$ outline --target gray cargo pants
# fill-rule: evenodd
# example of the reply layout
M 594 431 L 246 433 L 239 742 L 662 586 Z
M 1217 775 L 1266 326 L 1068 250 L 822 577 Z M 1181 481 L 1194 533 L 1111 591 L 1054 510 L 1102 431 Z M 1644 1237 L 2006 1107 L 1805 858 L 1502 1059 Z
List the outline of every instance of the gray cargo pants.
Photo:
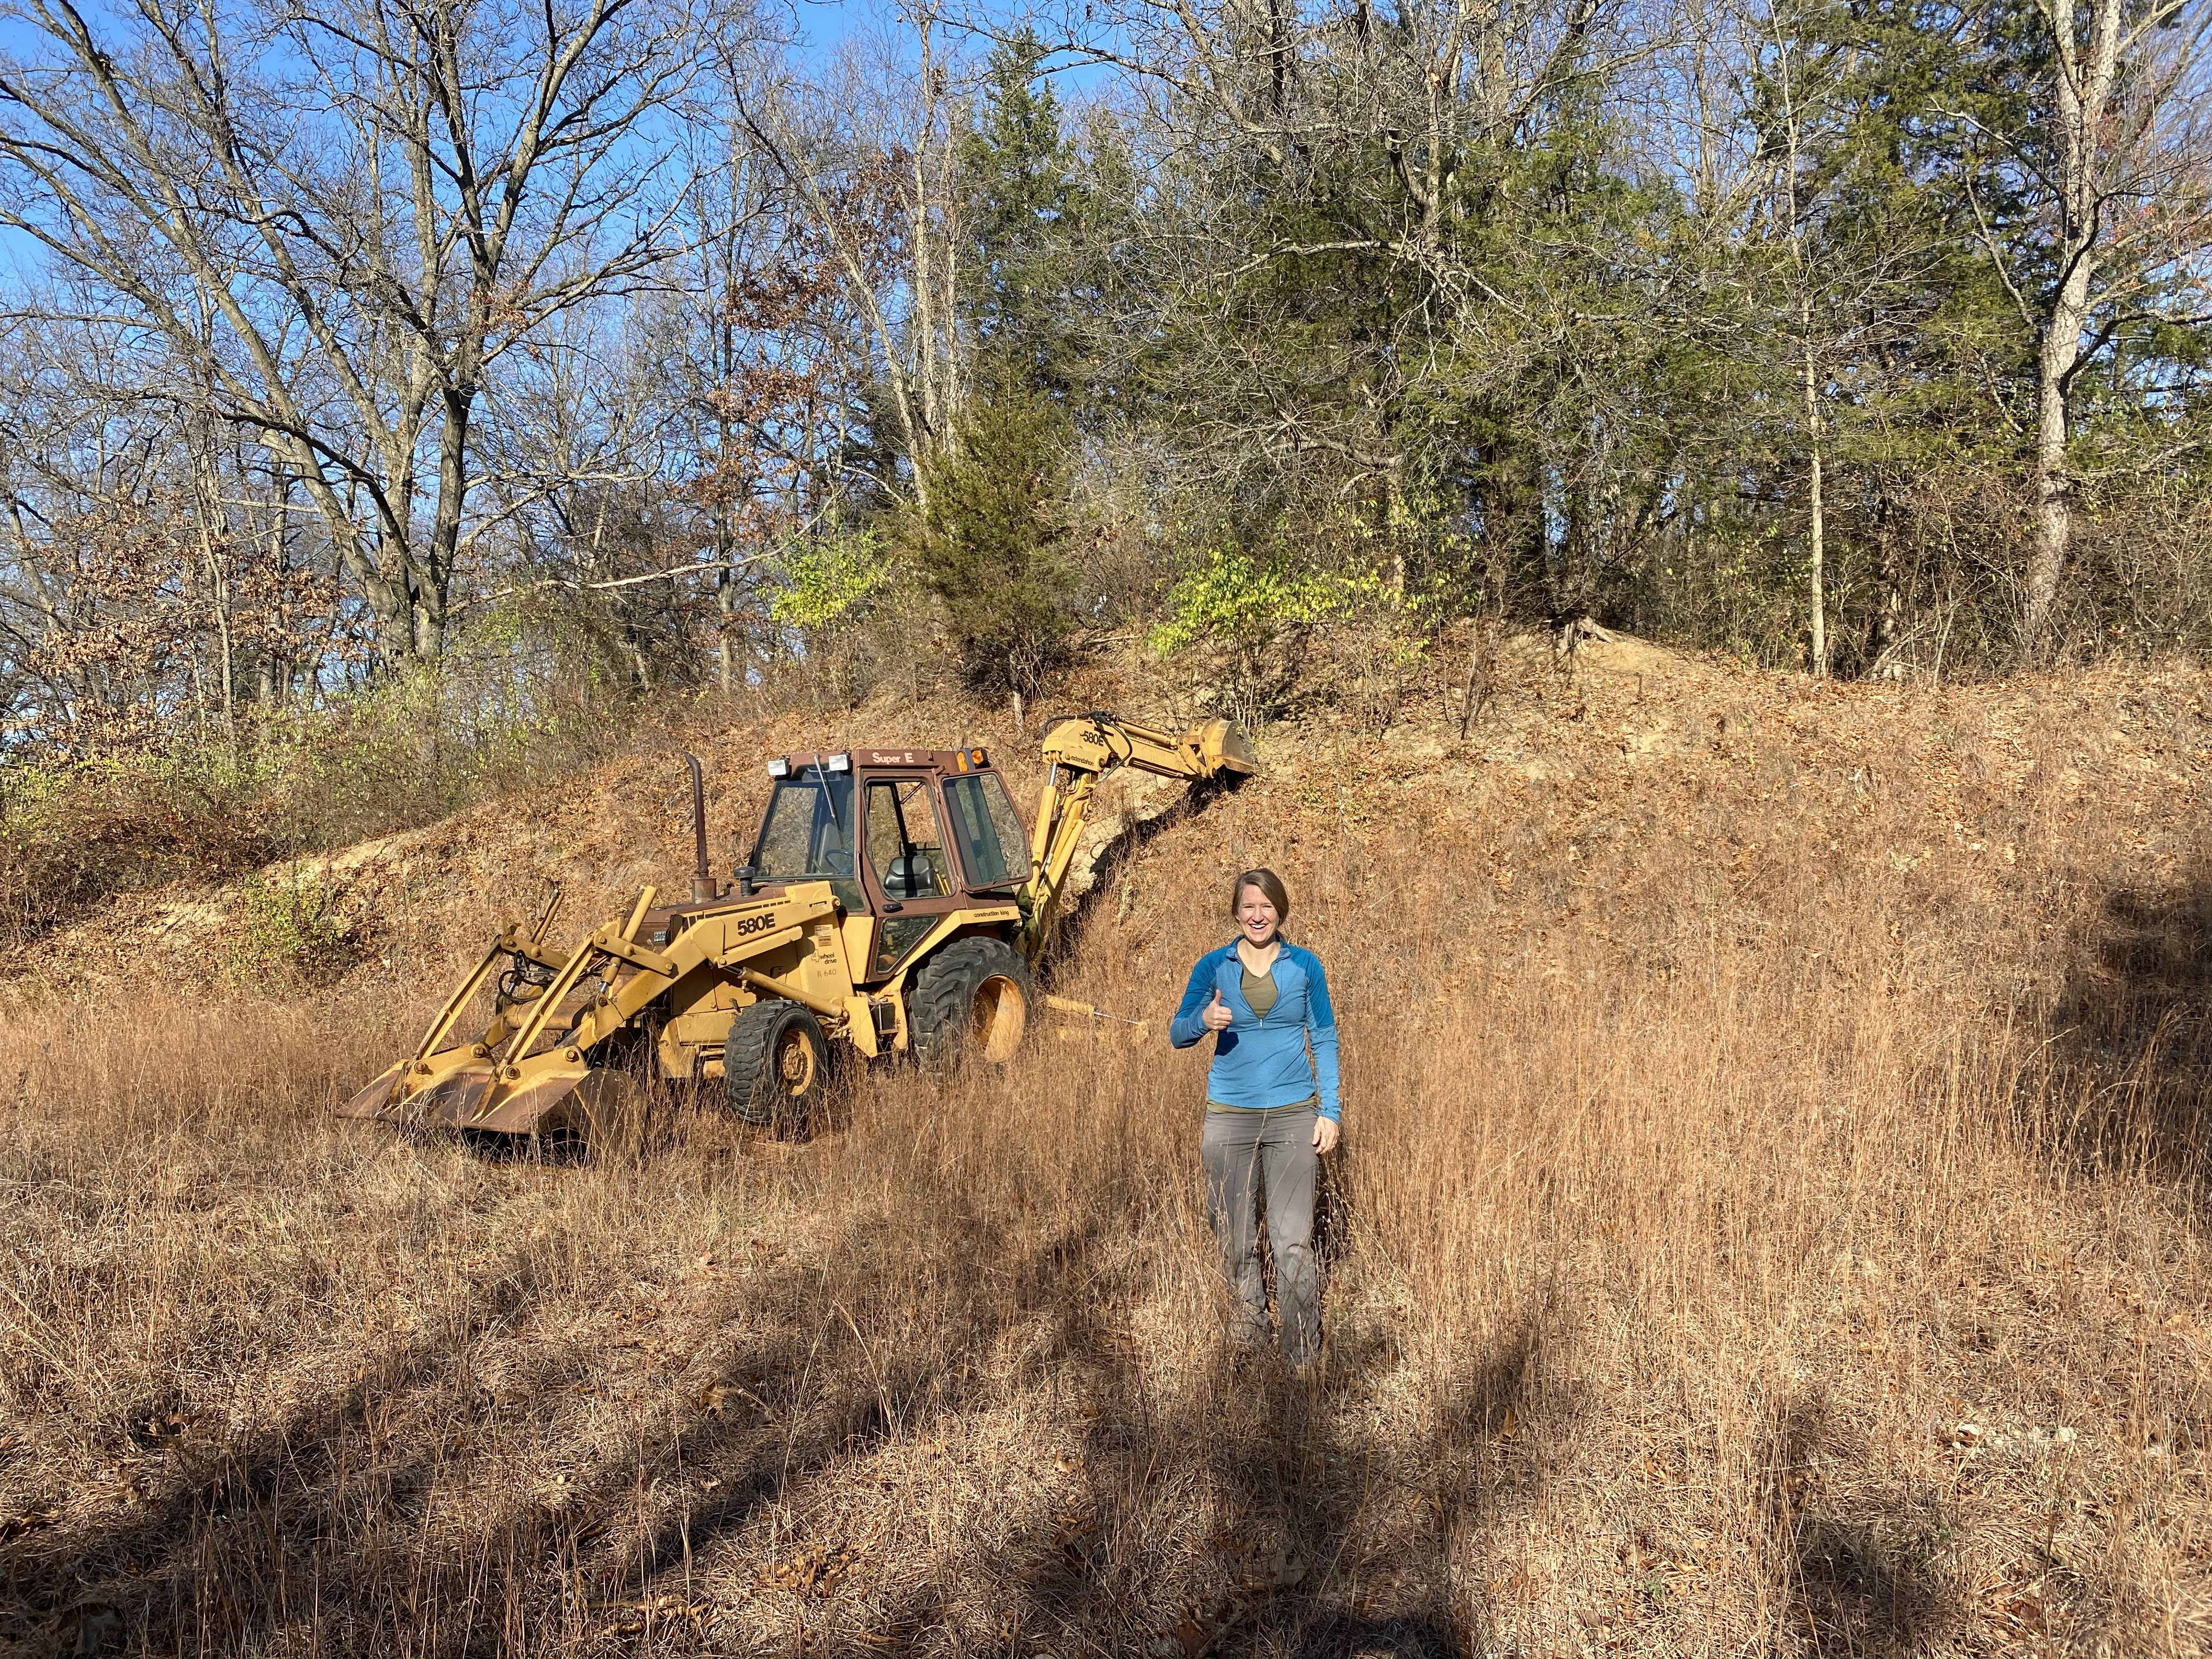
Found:
M 1201 1142 L 1208 1215 L 1220 1245 L 1231 1296 L 1233 1334 L 1242 1342 L 1265 1342 L 1269 1325 L 1256 1217 L 1263 1194 L 1286 1358 L 1295 1365 L 1318 1357 L 1321 1336 L 1318 1268 L 1311 1242 L 1317 1158 L 1313 1145 L 1317 1111 L 1304 1105 L 1268 1109 L 1208 1110 Z

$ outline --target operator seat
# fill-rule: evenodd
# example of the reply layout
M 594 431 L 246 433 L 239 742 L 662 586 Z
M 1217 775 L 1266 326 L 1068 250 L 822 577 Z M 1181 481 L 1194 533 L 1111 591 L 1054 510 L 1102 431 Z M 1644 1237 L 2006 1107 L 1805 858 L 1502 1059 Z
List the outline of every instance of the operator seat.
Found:
M 933 861 L 927 852 L 890 860 L 884 879 L 884 888 L 888 896 L 899 901 L 938 896 L 939 892 Z

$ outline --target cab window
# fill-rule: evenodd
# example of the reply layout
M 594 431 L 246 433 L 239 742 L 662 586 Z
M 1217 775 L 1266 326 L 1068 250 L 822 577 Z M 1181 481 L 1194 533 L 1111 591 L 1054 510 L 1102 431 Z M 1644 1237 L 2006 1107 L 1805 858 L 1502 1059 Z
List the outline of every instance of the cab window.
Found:
M 928 781 L 923 779 L 875 779 L 866 784 L 864 822 L 866 853 L 871 870 L 886 897 L 897 902 L 946 896 L 954 890 Z
M 849 909 L 865 908 L 854 872 L 852 835 L 854 826 L 853 781 L 849 775 L 833 775 L 809 767 L 776 783 L 751 860 L 758 882 L 781 884 L 821 878 L 832 882 L 837 896 Z
M 1000 778 L 996 773 L 984 772 L 947 778 L 945 787 L 947 812 L 969 888 L 981 889 L 1016 884 L 1029 876 L 1030 864 L 1025 836 L 1018 817 Z

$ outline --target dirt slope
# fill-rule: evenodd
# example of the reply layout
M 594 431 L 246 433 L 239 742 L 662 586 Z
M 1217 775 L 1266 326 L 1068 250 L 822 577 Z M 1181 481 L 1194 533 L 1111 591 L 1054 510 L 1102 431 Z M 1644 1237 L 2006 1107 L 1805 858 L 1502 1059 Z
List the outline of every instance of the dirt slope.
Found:
M 1334 845 L 1379 823 L 1435 824 L 1455 856 L 1480 851 L 1498 902 L 1512 898 L 1516 843 L 1530 842 L 1522 803 L 1541 797 L 1558 845 L 1539 860 L 1544 889 L 1589 890 L 1589 842 L 1623 852 L 1689 824 L 1688 803 L 1737 792 L 1799 823 L 1817 814 L 1844 836 L 1881 795 L 1907 834 L 1891 863 L 1990 902 L 2022 889 L 2019 812 L 2030 803 L 2058 817 L 2090 798 L 2122 816 L 2130 881 L 2156 886 L 2199 844 L 2212 732 L 2212 682 L 2196 671 L 2105 672 L 2063 682 L 1931 690 L 1812 684 L 1684 656 L 1621 635 L 1583 640 L 1571 659 L 1528 639 L 1510 646 L 1481 718 L 1464 741 L 1457 736 L 1456 694 L 1431 694 L 1379 735 L 1338 715 L 1285 720 L 1259 735 L 1264 776 L 1211 820 L 1229 862 Z M 634 756 L 561 785 L 487 803 L 440 823 L 267 869 L 248 884 L 178 885 L 119 896 L 106 913 L 0 958 L 0 995 L 34 1004 L 102 986 L 394 979 L 447 971 L 506 920 L 534 912 L 554 881 L 564 884 L 562 933 L 620 910 L 644 882 L 681 891 L 690 869 L 688 792 L 673 750 Z M 767 756 L 862 742 L 990 744 L 1025 807 L 1036 795 L 1035 730 L 1017 732 L 1006 711 L 883 695 L 852 712 L 738 721 L 694 740 L 708 773 L 710 846 L 722 872 L 743 856 L 767 795 Z M 1148 702 L 1161 688 L 1135 671 L 1094 672 L 1067 702 L 1177 721 L 1205 712 L 1186 696 Z M 1158 781 L 1127 778 L 1105 786 L 1083 864 L 1174 795 Z M 296 893 L 328 916 L 297 954 L 259 939 Z M 1736 880 L 1753 878 L 1765 849 L 1726 831 L 1715 851 Z
M 557 936 L 574 933 L 625 908 L 642 884 L 654 883 L 664 894 L 686 891 L 691 858 L 689 784 L 678 747 L 641 752 L 560 783 L 492 800 L 432 825 L 374 839 L 335 854 L 273 865 L 240 883 L 185 883 L 118 896 L 106 912 L 0 957 L 0 994 L 32 1006 L 100 988 L 157 983 L 184 988 L 277 988 L 381 981 L 407 985 L 417 973 L 441 974 L 476 952 L 504 921 L 535 914 L 556 881 L 564 889 Z M 730 723 L 690 737 L 707 773 L 711 858 L 724 876 L 748 850 L 770 786 L 764 767 L 769 756 L 866 744 L 991 746 L 1018 794 L 1034 799 L 1037 777 L 1035 726 L 1018 734 L 1010 716 L 948 698 L 915 703 L 884 696 L 858 709 L 823 715 L 797 713 Z M 1167 799 L 1157 781 L 1130 779 L 1106 787 L 1087 851 Z M 1085 690 L 1115 692 L 1116 679 L 1099 675 Z

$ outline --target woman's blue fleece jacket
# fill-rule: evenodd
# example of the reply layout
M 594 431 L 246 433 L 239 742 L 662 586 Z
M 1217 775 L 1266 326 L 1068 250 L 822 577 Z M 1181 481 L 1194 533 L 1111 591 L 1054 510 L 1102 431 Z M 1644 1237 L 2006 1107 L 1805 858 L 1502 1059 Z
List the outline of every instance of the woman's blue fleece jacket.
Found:
M 1285 941 L 1272 969 L 1278 1000 L 1263 1020 L 1243 997 L 1241 965 L 1235 943 L 1199 959 L 1170 1028 L 1170 1042 L 1177 1048 L 1192 1047 L 1208 1033 L 1200 1016 L 1218 988 L 1232 1015 L 1230 1026 L 1218 1034 L 1208 1082 L 1208 1099 L 1226 1106 L 1261 1109 L 1296 1104 L 1319 1096 L 1321 1116 L 1340 1119 L 1338 1044 L 1334 1018 L 1322 963 L 1313 953 Z

